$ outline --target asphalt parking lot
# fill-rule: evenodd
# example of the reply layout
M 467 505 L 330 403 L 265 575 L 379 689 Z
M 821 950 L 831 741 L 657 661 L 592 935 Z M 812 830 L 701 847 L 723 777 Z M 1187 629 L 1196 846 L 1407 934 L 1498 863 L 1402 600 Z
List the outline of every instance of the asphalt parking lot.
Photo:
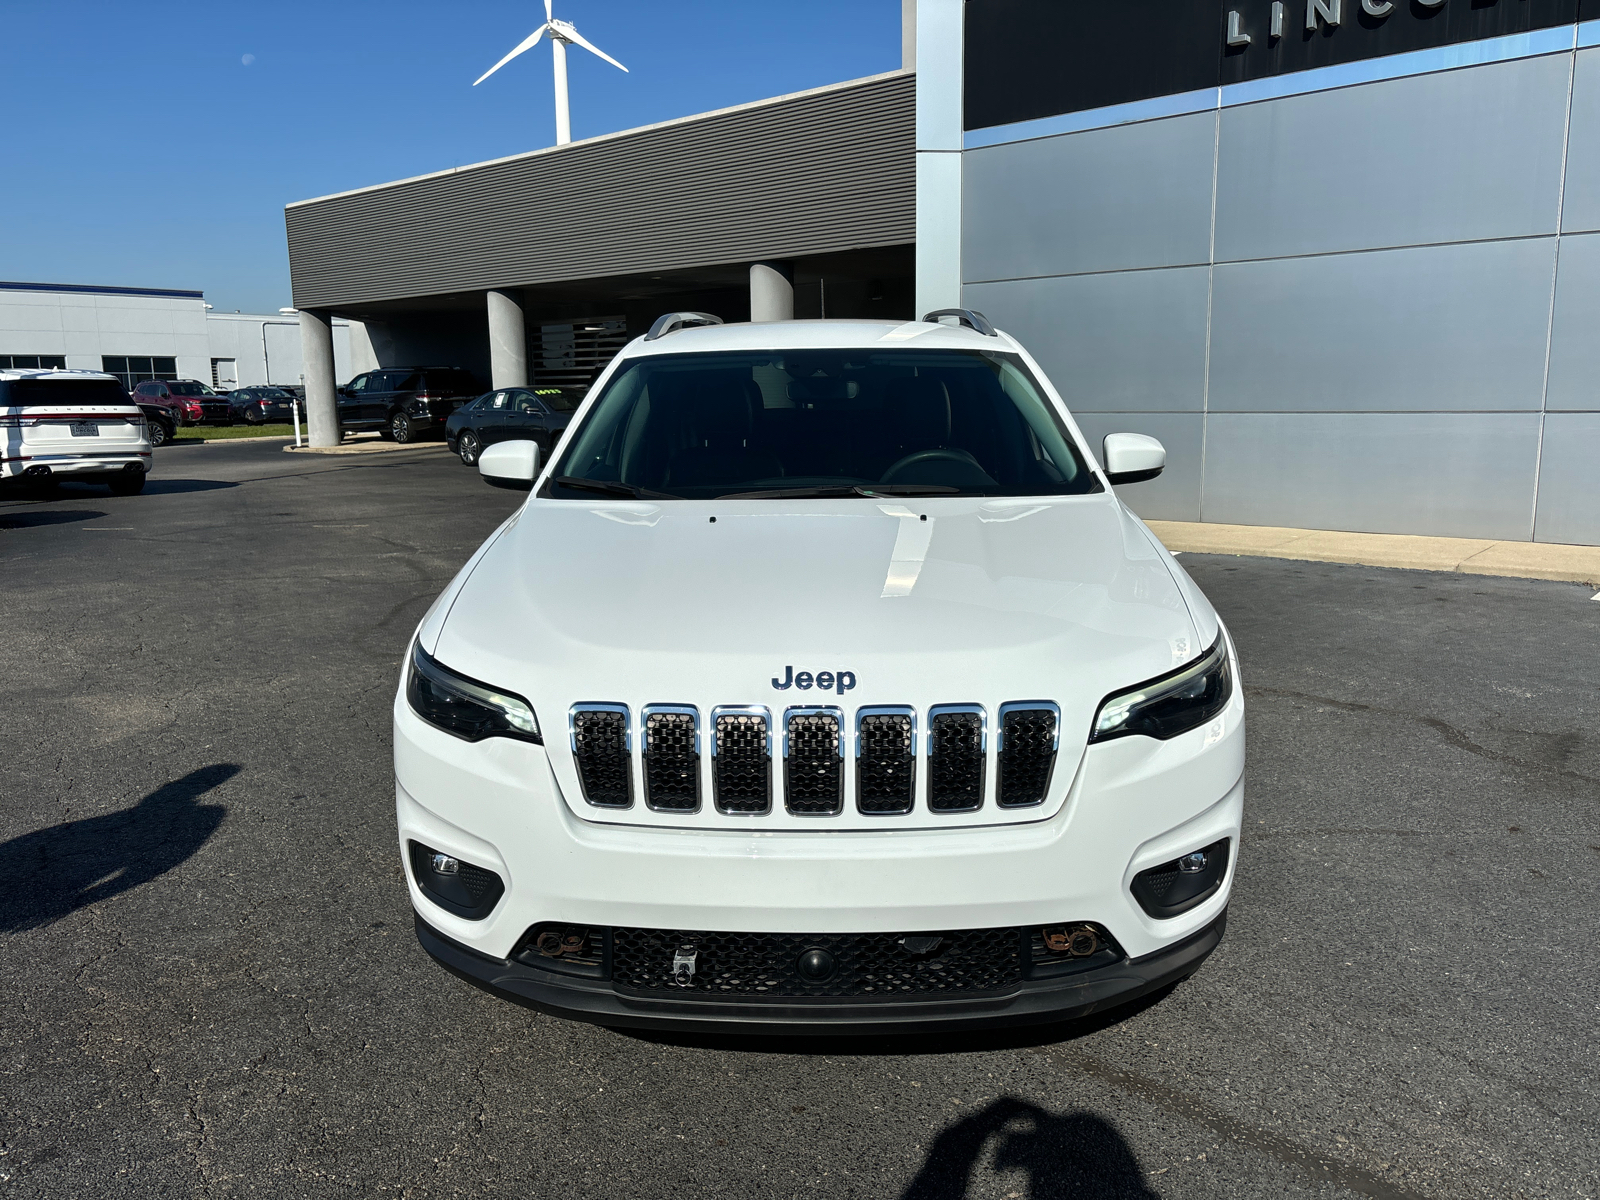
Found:
M 406 638 L 431 599 L 519 497 L 489 488 L 437 447 L 360 457 L 289 456 L 269 442 L 166 448 L 142 497 L 71 486 L 43 502 L 0 493 L 0 728 L 5 761 L 0 818 L 0 943 L 5 979 L 0 1045 L 0 1194 L 23 1196 L 863 1196 L 923 1200 L 1112 1197 L 1590 1197 L 1600 1194 L 1600 978 L 1594 949 L 1600 924 L 1600 604 L 1574 585 L 1243 558 L 1183 557 L 1235 632 L 1251 707 L 1246 831 L 1227 939 L 1198 975 L 1154 1002 L 1081 1025 L 986 1037 L 798 1043 L 647 1037 L 558 1021 L 489 997 L 436 968 L 415 943 L 394 839 L 388 710 Z

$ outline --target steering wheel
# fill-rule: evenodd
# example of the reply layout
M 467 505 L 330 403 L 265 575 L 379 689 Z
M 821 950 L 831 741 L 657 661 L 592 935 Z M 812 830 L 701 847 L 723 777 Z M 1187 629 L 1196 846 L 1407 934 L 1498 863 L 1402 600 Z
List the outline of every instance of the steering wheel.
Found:
M 878 481 L 885 484 L 898 482 L 959 485 L 965 484 L 993 485 L 994 480 L 989 477 L 974 456 L 964 450 L 939 448 L 919 451 L 903 457 L 890 466 Z M 948 464 L 956 469 L 940 471 L 934 464 Z M 912 473 L 920 478 L 906 479 L 901 477 Z M 917 470 L 933 466 L 932 470 Z

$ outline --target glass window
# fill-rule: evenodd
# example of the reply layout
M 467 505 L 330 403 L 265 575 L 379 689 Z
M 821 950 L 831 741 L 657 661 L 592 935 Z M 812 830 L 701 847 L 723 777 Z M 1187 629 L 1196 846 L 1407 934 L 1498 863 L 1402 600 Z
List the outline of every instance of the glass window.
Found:
M 213 390 L 204 384 L 190 381 L 190 382 L 168 383 L 168 390 L 173 395 L 191 397 L 213 397 L 217 395 Z
M 570 388 L 538 388 L 534 391 L 544 406 L 554 412 L 563 413 L 575 411 L 580 405 L 588 390 L 579 386 Z
M 429 392 L 446 395 L 469 395 L 475 393 L 477 388 L 476 378 L 468 371 L 461 369 L 431 369 L 425 372 L 426 380 L 425 384 L 409 385 L 420 387 L 425 386 Z
M 523 414 L 536 416 L 541 415 L 543 411 L 538 399 L 530 391 L 518 390 L 512 393 L 516 411 Z
M 117 377 L 124 387 L 132 389 L 139 383 L 153 380 L 169 381 L 177 378 L 175 357 L 102 356 L 102 370 Z
M 354 393 L 359 393 L 365 391 L 372 377 L 370 374 L 362 374 L 354 378 L 346 386 L 346 391 Z
M 1082 494 L 1100 489 L 1060 417 L 1018 356 L 993 351 L 820 349 L 789 352 L 660 355 L 638 359 L 615 375 L 563 455 L 553 475 L 612 482 L 676 498 L 710 498 L 779 490 L 787 495 L 852 494 L 854 489 L 885 494 L 1026 496 Z M 551 485 L 550 495 L 593 498 L 595 492 Z
M 0 386 L 8 390 L 7 404 L 22 406 L 128 404 L 128 394 L 119 383 L 102 379 L 60 379 L 38 378 L 16 380 Z
M 0 355 L 0 369 L 65 369 L 66 365 L 65 355 Z
M 497 391 L 488 398 L 488 409 L 497 411 L 503 410 L 507 407 L 510 397 L 510 393 L 503 391 Z

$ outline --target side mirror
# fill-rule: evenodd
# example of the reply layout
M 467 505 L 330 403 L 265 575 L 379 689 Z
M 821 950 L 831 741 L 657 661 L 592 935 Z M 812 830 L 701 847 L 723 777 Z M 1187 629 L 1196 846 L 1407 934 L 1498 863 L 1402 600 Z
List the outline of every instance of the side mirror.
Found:
M 530 491 L 539 472 L 540 454 L 538 445 L 532 441 L 518 440 L 495 444 L 485 448 L 478 458 L 478 470 L 485 481 L 493 486 L 522 491 Z
M 1164 447 L 1159 440 L 1143 434 L 1124 432 L 1106 435 L 1103 444 L 1103 460 L 1107 478 L 1112 485 L 1142 482 L 1156 478 L 1164 469 L 1166 456 Z

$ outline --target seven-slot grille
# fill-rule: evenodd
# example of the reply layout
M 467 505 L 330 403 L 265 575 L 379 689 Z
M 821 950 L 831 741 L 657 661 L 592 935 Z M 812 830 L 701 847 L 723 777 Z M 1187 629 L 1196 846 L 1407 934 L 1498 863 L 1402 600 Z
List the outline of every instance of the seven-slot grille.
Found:
M 830 706 L 788 708 L 775 731 L 770 710 L 760 706 L 719 706 L 710 713 L 711 788 L 715 808 L 723 814 L 761 816 L 773 811 L 773 744 L 781 731 L 784 803 L 789 814 L 835 817 L 844 811 L 844 711 Z M 866 815 L 903 816 L 916 808 L 917 713 L 906 706 L 865 706 L 855 711 L 855 810 Z M 972 813 L 985 807 L 989 755 L 987 714 L 980 704 L 936 705 L 928 711 L 926 806 L 933 813 Z M 691 705 L 651 704 L 639 714 L 644 803 L 653 811 L 688 814 L 698 811 L 701 801 L 700 712 Z M 1011 702 L 1000 706 L 996 744 L 995 803 L 1002 808 L 1038 807 L 1047 799 L 1059 743 L 1060 708 L 1051 701 Z M 621 703 L 584 703 L 570 709 L 571 746 L 584 798 L 597 807 L 626 808 L 632 804 L 633 745 L 629 709 Z
M 712 713 L 713 792 L 717 809 L 724 813 L 754 815 L 765 814 L 771 810 L 771 732 L 769 711 L 762 707 L 718 707 Z
M 645 800 L 649 808 L 659 811 L 692 812 L 699 808 L 700 749 L 697 710 L 690 706 L 652 705 L 643 709 L 642 732 Z
M 857 764 L 856 773 L 857 807 L 863 814 L 902 814 L 912 810 L 915 792 L 916 739 L 914 710 L 906 708 L 871 707 L 857 710 Z
M 785 762 L 785 802 L 790 813 L 804 815 L 834 815 L 842 810 L 843 782 L 842 711 L 836 708 L 790 708 L 785 714 L 784 756 Z
M 930 709 L 928 737 L 929 776 L 928 807 L 935 812 L 962 812 L 979 809 L 983 803 L 987 753 L 985 715 L 979 706 L 949 705 Z
M 1045 799 L 1055 759 L 1059 729 L 1059 708 L 1051 702 L 1029 701 L 1002 705 L 1000 711 L 1000 738 L 998 750 L 997 804 L 1001 807 L 1021 807 L 1041 804 Z
M 631 745 L 629 733 L 629 713 L 626 706 L 618 704 L 580 704 L 573 706 L 569 716 L 572 749 L 585 799 L 592 805 L 619 808 L 631 805 Z

